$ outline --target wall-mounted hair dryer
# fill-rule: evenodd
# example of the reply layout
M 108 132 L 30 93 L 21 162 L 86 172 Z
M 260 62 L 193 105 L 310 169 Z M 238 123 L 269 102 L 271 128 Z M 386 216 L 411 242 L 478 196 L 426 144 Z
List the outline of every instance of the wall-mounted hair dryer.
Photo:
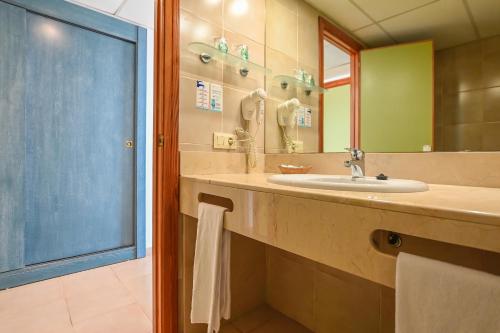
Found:
M 264 109 L 260 106 L 267 97 L 267 93 L 264 89 L 258 88 L 252 92 L 243 99 L 241 103 L 242 111 L 242 115 L 244 120 L 251 120 L 254 115 L 258 124 L 262 123 Z
M 283 127 L 287 127 L 293 129 L 297 122 L 297 112 L 300 106 L 300 102 L 297 98 L 293 98 L 286 101 L 279 105 L 277 109 L 277 120 L 279 125 Z

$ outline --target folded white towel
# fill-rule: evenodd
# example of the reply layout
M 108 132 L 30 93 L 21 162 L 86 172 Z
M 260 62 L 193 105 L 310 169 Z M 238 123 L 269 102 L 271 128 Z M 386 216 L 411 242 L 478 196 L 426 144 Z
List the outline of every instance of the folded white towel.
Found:
M 471 269 L 404 253 L 400 253 L 397 260 L 396 285 L 396 333 L 500 333 L 500 277 Z
M 225 208 L 204 203 L 199 203 L 198 212 L 198 222 L 194 264 L 193 281 L 193 287 L 191 311 L 191 323 L 204 323 L 208 324 L 208 333 L 218 332 L 220 328 L 220 324 L 221 318 L 229 319 L 230 313 L 230 232 L 223 229 L 223 221 Z

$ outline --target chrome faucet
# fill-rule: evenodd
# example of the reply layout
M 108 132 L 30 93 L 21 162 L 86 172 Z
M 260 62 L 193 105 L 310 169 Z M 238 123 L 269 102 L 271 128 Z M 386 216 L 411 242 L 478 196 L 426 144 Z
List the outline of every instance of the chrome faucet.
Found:
M 352 179 L 354 180 L 358 178 L 363 178 L 364 176 L 365 171 L 364 158 L 364 153 L 362 150 L 355 148 L 346 148 L 346 149 L 350 154 L 350 160 L 346 160 L 344 163 L 345 168 L 346 167 L 350 167 L 351 169 L 352 175 Z

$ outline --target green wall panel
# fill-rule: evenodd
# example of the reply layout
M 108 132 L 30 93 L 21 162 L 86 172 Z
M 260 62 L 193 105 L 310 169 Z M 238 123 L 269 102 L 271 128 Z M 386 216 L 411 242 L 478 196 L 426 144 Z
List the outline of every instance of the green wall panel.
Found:
M 324 152 L 344 152 L 346 147 L 350 147 L 350 126 L 351 122 L 350 101 L 350 84 L 329 89 L 324 95 Z
M 361 148 L 368 152 L 421 152 L 424 145 L 432 145 L 433 133 L 433 86 L 434 82 L 433 67 L 433 43 L 429 41 L 421 42 L 367 50 L 361 52 L 361 106 L 360 110 L 361 124 Z

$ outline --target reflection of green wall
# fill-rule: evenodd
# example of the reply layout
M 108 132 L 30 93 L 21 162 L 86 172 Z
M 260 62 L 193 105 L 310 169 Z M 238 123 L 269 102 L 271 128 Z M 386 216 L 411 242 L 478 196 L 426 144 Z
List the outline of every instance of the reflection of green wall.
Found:
M 350 84 L 329 89 L 324 95 L 324 152 L 343 152 L 346 147 L 350 147 L 350 125 L 351 121 L 350 116 Z
M 431 41 L 422 42 L 362 51 L 361 56 L 361 108 L 360 112 L 361 124 L 360 132 L 361 136 L 361 149 L 370 152 L 421 152 L 424 145 L 432 145 L 433 129 L 433 45 Z

